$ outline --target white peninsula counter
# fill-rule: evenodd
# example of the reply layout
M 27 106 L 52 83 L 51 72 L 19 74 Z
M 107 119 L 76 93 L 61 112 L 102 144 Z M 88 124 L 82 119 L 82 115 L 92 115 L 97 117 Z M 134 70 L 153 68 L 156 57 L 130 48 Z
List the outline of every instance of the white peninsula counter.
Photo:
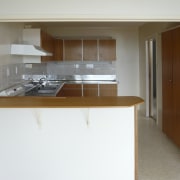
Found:
M 133 180 L 137 179 L 137 131 L 136 108 L 138 104 L 143 102 L 142 98 L 134 97 L 113 97 L 75 98 L 22 97 L 0 97 L 0 104 L 0 179 L 9 180 L 15 179 L 22 180 L 113 180 Z

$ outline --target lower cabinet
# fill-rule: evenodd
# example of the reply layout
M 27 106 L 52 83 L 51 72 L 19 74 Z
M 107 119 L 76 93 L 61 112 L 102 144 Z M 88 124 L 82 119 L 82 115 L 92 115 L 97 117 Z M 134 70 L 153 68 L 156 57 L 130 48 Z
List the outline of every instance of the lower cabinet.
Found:
M 82 96 L 82 84 L 64 84 L 64 85 L 57 95 L 57 96 L 61 97 L 59 96 L 66 97 L 74 97 L 78 96 L 76 97 Z
M 91 96 L 117 96 L 117 84 L 65 84 L 62 88 L 57 95 L 57 97 L 77 97 L 82 96 L 86 97 Z
M 83 96 L 87 97 L 88 96 L 98 96 L 98 84 L 83 84 Z
M 117 84 L 100 84 L 99 87 L 99 96 L 117 96 Z

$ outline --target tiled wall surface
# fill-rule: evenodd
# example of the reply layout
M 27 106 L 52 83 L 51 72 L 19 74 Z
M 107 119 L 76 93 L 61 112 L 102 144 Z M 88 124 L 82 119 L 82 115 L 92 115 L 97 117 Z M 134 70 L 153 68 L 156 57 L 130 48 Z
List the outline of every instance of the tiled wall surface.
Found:
M 84 62 L 80 61 L 73 61 L 69 62 L 53 63 L 48 63 L 47 66 L 47 72 L 48 74 L 63 75 L 96 75 L 101 74 L 99 75 L 108 74 L 115 74 L 115 63 L 114 61 L 110 62 L 106 62 L 100 61 L 102 62 L 92 61 L 88 61 Z
M 38 80 L 43 76 L 47 75 L 51 75 L 51 79 L 54 75 L 107 75 L 114 75 L 116 74 L 115 69 L 115 63 L 113 62 L 86 62 L 76 61 L 74 62 L 63 62 L 59 63 L 55 62 L 49 63 L 45 63 L 25 64 L 21 63 L 17 64 L 9 64 L 0 66 L 0 90 L 3 90 L 23 81 L 23 78 L 27 79 L 26 80 L 34 77 L 34 75 L 38 75 L 35 77 L 39 78 Z M 22 76 L 25 75 L 27 76 Z
M 9 65 L 4 65 L 0 66 L 0 90 L 2 90 L 14 85 L 18 83 L 21 83 L 22 81 L 22 75 L 24 72 L 24 65 L 22 64 L 7 64 Z
M 28 75 L 41 75 L 39 74 L 46 75 L 84 75 L 109 74 L 115 74 L 115 62 L 98 62 L 92 61 L 86 62 L 76 61 L 73 61 L 69 62 L 61 62 L 43 63 L 37 64 L 39 63 L 31 64 L 25 64 L 24 69 L 25 67 L 25 74 Z
M 33 63 L 35 64 L 31 63 L 27 63 L 29 64 L 24 64 L 24 74 L 29 75 L 46 75 L 47 73 L 47 64 L 45 63 Z
M 19 83 L 22 83 L 23 81 L 23 76 L 21 75 L 30 75 L 27 77 L 31 78 L 32 75 L 46 75 L 47 73 L 47 66 L 45 63 L 39 64 L 28 64 L 18 63 L 16 64 L 11 64 L 1 65 L 0 68 L 0 91 L 8 88 Z

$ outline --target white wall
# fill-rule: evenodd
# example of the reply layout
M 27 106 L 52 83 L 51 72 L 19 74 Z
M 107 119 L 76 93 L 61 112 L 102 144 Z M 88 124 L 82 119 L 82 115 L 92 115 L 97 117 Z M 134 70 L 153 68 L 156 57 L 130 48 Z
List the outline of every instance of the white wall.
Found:
M 23 68 L 20 63 L 22 62 L 22 56 L 20 56 L 10 55 L 11 45 L 12 43 L 21 41 L 22 37 L 22 35 L 23 23 L 0 23 L 0 90 L 6 89 L 16 83 L 20 82 L 21 80 L 21 74 L 23 70 Z
M 130 20 L 128 19 L 135 20 L 146 20 L 150 19 L 173 20 L 179 19 L 180 15 L 179 9 L 180 1 L 178 0 L 153 0 L 149 1 L 139 0 L 113 0 L 109 1 L 99 0 L 94 1 L 84 0 L 55 0 L 47 1 L 41 0 L 35 1 L 13 0 L 15 1 L 7 0 L 1 0 L 0 15 L 0 19 L 13 20 L 22 20 L 26 19 L 31 21 L 32 19 L 47 20 L 85 20 L 83 19 L 90 20 Z
M 0 65 L 4 64 L 8 64 L 21 63 L 22 61 L 22 56 L 16 56 L 10 55 L 10 45 L 15 42 L 18 42 L 22 40 L 22 35 L 23 23 L 0 23 Z
M 117 59 L 116 64 L 117 74 L 117 78 L 119 82 L 118 87 L 118 95 L 122 96 L 129 95 L 133 95 L 138 96 L 139 94 L 139 63 L 138 34 L 138 27 L 134 27 L 130 26 L 132 27 L 113 28 L 107 27 L 100 28 L 92 27 L 59 27 L 61 28 L 55 27 L 47 28 L 48 32 L 62 37 L 65 36 L 75 37 L 90 36 L 110 36 L 115 39 L 116 39 L 116 43 L 117 49 L 116 47 Z

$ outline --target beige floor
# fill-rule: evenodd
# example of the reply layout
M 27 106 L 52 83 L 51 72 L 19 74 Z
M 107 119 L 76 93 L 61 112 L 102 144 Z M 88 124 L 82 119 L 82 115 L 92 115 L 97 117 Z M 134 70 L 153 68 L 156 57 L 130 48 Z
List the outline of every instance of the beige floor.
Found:
M 180 148 L 177 148 L 157 127 L 154 122 L 154 120 L 146 118 L 140 117 L 138 121 L 139 121 L 139 175 L 139 180 L 180 180 Z

